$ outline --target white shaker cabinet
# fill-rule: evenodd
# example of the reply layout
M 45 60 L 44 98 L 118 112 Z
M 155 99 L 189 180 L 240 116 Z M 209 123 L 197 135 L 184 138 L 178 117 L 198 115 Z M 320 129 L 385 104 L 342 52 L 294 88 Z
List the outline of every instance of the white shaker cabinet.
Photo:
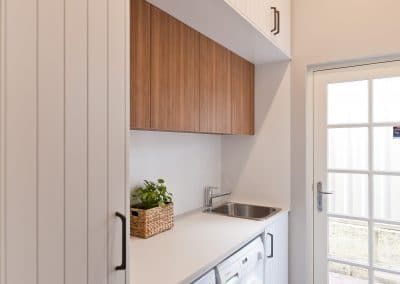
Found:
M 256 29 L 272 42 L 288 56 L 290 57 L 291 35 L 291 9 L 290 0 L 225 0 L 237 13 L 243 17 Z
M 272 1 L 267 1 L 270 6 L 269 8 L 270 18 L 270 27 L 269 32 L 272 39 L 275 44 L 286 54 L 290 56 L 291 44 L 291 7 L 290 0 L 270 0 Z
M 283 214 L 271 224 L 267 226 L 265 233 L 265 284 L 288 284 L 288 214 L 287 214 Z
M 267 25 L 268 26 L 270 22 L 272 14 L 268 12 L 268 6 L 270 1 L 259 0 L 256 0 L 252 1 L 240 1 L 247 3 L 247 12 L 246 14 L 251 22 L 259 29 L 265 33 L 268 29 Z
M 270 29 L 273 13 L 269 11 L 271 5 L 271 0 L 253 0 L 249 1 L 241 0 L 226 0 L 226 2 L 257 29 L 262 32 L 266 34 Z

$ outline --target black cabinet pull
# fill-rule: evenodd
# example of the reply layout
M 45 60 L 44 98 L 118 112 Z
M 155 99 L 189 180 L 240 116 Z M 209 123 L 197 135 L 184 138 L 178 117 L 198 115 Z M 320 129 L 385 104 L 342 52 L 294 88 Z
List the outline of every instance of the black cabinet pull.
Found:
M 276 9 L 275 11 L 276 15 L 276 19 L 277 25 L 276 32 L 275 30 L 274 35 L 278 35 L 280 32 L 280 11 Z
M 270 255 L 266 256 L 269 258 L 273 258 L 274 256 L 274 238 L 273 234 L 269 233 L 266 234 L 269 235 L 271 240 L 271 251 Z
M 276 18 L 277 13 L 275 12 L 277 12 L 277 8 L 275 7 L 271 7 L 271 11 L 272 9 L 274 13 L 274 27 L 271 31 L 271 33 L 272 33 L 276 32 L 277 28 L 277 16 Z
M 126 217 L 122 214 L 118 212 L 116 212 L 115 215 L 116 217 L 120 218 L 122 225 L 122 261 L 121 265 L 118 266 L 114 269 L 119 270 L 125 270 L 126 268 Z

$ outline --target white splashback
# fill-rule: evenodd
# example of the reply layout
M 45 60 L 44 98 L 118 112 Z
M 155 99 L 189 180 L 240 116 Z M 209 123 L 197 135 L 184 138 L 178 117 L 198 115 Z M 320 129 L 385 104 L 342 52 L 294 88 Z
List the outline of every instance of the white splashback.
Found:
M 130 185 L 133 187 L 142 184 L 144 179 L 156 180 L 157 178 L 161 178 L 165 179 L 169 190 L 173 195 L 175 206 L 175 215 L 199 208 L 203 206 L 203 197 L 204 187 L 208 185 L 213 185 L 220 186 L 221 180 L 221 136 L 215 135 L 145 131 L 131 131 L 130 136 Z

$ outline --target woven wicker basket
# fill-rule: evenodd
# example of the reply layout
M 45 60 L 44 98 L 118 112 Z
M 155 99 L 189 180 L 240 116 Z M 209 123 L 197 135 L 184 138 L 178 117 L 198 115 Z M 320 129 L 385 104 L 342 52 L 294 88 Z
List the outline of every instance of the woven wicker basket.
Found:
M 130 219 L 131 235 L 142 238 L 148 238 L 155 235 L 172 228 L 174 223 L 173 216 L 173 203 L 170 203 L 162 207 L 157 207 L 150 209 L 145 210 L 143 209 L 131 208 L 131 215 Z

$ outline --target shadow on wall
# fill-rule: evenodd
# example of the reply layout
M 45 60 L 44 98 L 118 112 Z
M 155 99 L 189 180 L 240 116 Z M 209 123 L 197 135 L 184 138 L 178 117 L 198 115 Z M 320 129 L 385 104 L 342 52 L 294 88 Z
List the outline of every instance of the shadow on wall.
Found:
M 255 87 L 255 136 L 224 136 L 222 140 L 222 186 L 224 191 L 233 191 L 233 199 L 250 202 L 257 201 L 283 207 L 288 207 L 290 203 L 290 62 L 285 62 L 256 66 Z

